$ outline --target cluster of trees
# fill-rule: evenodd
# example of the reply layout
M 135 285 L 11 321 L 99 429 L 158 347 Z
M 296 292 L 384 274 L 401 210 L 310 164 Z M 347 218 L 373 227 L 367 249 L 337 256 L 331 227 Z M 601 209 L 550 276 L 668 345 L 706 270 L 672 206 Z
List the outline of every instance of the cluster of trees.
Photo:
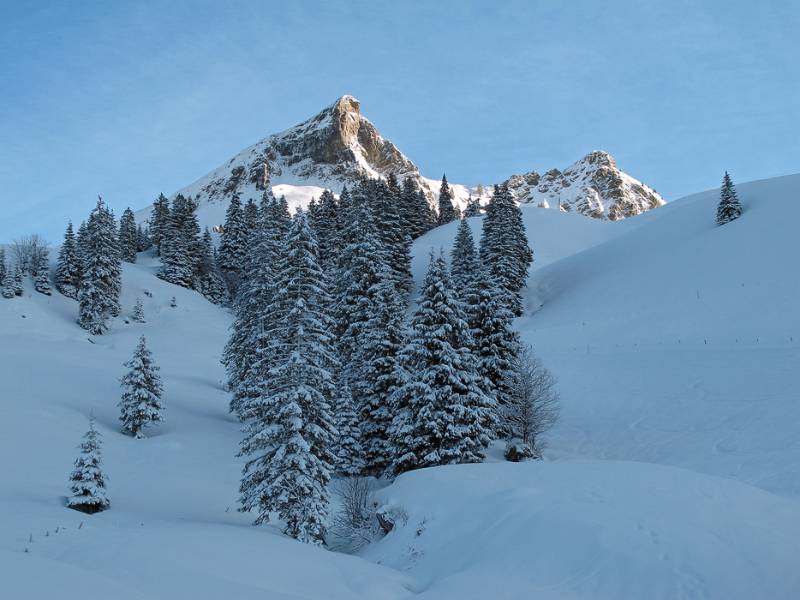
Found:
M 235 284 L 235 321 L 223 357 L 232 396 L 230 408 L 245 425 L 240 455 L 247 458 L 240 487 L 241 510 L 257 512 L 255 523 L 265 522 L 276 512 L 286 524 L 286 533 L 305 542 L 322 543 L 327 519 L 328 485 L 331 475 L 392 475 L 427 466 L 481 461 L 489 444 L 499 437 L 517 439 L 531 457 L 541 450 L 540 432 L 514 408 L 545 398 L 553 408 L 556 399 L 553 377 L 534 380 L 547 385 L 535 397 L 521 381 L 532 365 L 511 324 L 521 309 L 520 293 L 532 258 L 519 211 L 505 187 L 498 186 L 485 214 L 479 253 L 466 220 L 461 222 L 449 265 L 442 253 L 432 256 L 416 309 L 408 322 L 405 317 L 412 283 L 410 268 L 410 241 L 436 221 L 420 209 L 424 197 L 409 179 L 400 188 L 391 177 L 388 181 L 362 180 L 337 199 L 329 192 L 291 218 L 285 202 L 265 192 L 246 242 L 237 241 L 241 206 L 229 209 L 220 252 L 221 267 Z M 399 197 L 420 202 L 413 212 Z
M 131 359 L 123 365 L 129 370 L 120 380 L 123 392 L 119 403 L 121 427 L 123 433 L 129 434 L 138 439 L 144 438 L 143 432 L 146 427 L 163 421 L 163 391 L 158 368 L 154 363 L 151 352 L 147 347 L 145 337 L 141 336 Z M 105 476 L 102 466 L 102 453 L 100 433 L 96 430 L 94 417 L 90 415 L 89 427 L 79 447 L 80 452 L 69 477 L 71 494 L 67 499 L 67 506 L 76 510 L 91 514 L 105 510 L 110 506 L 110 499 L 106 490 Z
M 207 228 L 201 233 L 196 214 L 197 204 L 192 198 L 177 194 L 171 205 L 163 193 L 154 203 L 150 223 L 150 235 L 157 252 L 161 256 L 162 266 L 158 276 L 166 281 L 187 288 L 197 290 L 213 303 L 220 304 L 226 302 L 228 297 L 228 290 L 219 268 L 210 232 Z
M 23 295 L 24 291 L 23 281 L 26 275 L 30 275 L 33 281 L 35 290 L 45 295 L 51 295 L 49 256 L 49 250 L 45 241 L 37 235 L 33 235 L 20 238 L 14 241 L 10 248 L 11 262 L 7 264 L 5 249 L 0 246 L 0 295 L 7 299 Z

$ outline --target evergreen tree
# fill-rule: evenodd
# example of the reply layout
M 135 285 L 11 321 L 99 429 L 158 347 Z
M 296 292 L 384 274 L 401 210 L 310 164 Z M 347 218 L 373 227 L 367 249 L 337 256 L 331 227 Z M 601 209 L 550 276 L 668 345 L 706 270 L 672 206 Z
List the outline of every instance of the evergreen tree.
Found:
M 337 388 L 333 405 L 334 418 L 337 434 L 334 450 L 336 471 L 340 476 L 360 476 L 365 468 L 362 443 L 362 436 L 357 413 L 351 391 L 346 379 L 340 376 L 337 380 Z
M 64 240 L 59 252 L 55 275 L 55 288 L 63 295 L 73 299 L 77 299 L 81 283 L 81 267 L 76 240 L 73 231 L 72 223 L 69 222 L 64 236 Z
M 23 283 L 24 275 L 23 267 L 19 264 L 15 264 L 15 266 L 12 275 L 12 284 L 15 297 L 16 296 L 22 296 L 24 293 L 24 287 Z
M 137 252 L 143 252 L 149 249 L 152 245 L 148 232 L 139 224 L 136 231 L 136 246 Z
M 103 511 L 110 506 L 110 501 L 105 488 L 105 476 L 102 469 L 102 457 L 100 433 L 95 429 L 94 418 L 90 416 L 89 423 L 89 428 L 80 445 L 80 454 L 74 464 L 74 468 L 70 476 L 70 484 L 71 494 L 67 500 L 67 506 L 85 513 L 92 514 Z
M 146 323 L 145 318 L 142 300 L 139 298 L 137 298 L 133 310 L 131 314 L 131 320 L 138 323 Z
M 206 227 L 201 241 L 199 267 L 197 279 L 199 291 L 211 302 L 215 304 L 224 304 L 227 300 L 227 289 L 223 278 L 217 267 L 213 252 L 213 244 L 211 234 Z
M 246 203 L 243 209 L 243 213 L 244 233 L 245 239 L 249 240 L 250 238 L 258 227 L 260 223 L 260 211 L 254 199 L 250 198 Z
M 338 255 L 341 249 L 340 245 L 338 208 L 335 197 L 331 191 L 325 190 L 321 195 L 315 219 L 312 221 L 313 229 L 318 241 L 320 260 L 323 267 L 327 272 L 331 272 L 335 267 Z
M 389 469 L 394 451 L 389 433 L 393 417 L 391 401 L 393 395 L 405 382 L 405 375 L 399 360 L 405 341 L 405 302 L 396 289 L 391 278 L 385 272 L 367 293 L 371 303 L 371 310 L 363 329 L 353 362 L 357 369 L 353 375 L 356 380 L 354 389 L 358 389 L 359 411 L 365 473 L 379 476 Z
M 466 219 L 462 219 L 459 224 L 451 255 L 451 276 L 456 294 L 462 299 L 473 280 L 478 266 L 478 258 L 470 225 Z
M 6 274 L 7 270 L 6 261 L 5 251 L 4 247 L 0 246 L 0 286 L 2 286 L 5 279 Z
M 443 175 L 439 194 L 438 205 L 438 214 L 437 225 L 444 225 L 456 219 L 457 217 L 455 208 L 453 204 L 453 195 L 448 183 L 445 175 Z
M 119 406 L 121 410 L 120 418 L 123 432 L 130 434 L 138 439 L 143 438 L 143 429 L 149 425 L 163 421 L 162 386 L 159 374 L 159 368 L 154 364 L 150 350 L 146 346 L 145 338 L 142 334 L 140 338 L 131 360 L 123 365 L 130 370 L 122 377 L 121 382 L 123 392 Z
M 503 184 L 495 187 L 494 193 L 486 211 L 480 244 L 480 260 L 506 299 L 507 305 L 516 317 L 522 314 L 521 290 L 526 283 L 528 270 L 533 261 L 533 254 L 528 244 L 521 212 L 507 186 Z
M 465 310 L 472 340 L 472 352 L 477 364 L 477 372 L 481 375 L 483 389 L 493 402 L 494 410 L 485 423 L 486 428 L 497 430 L 499 414 L 509 402 L 513 363 L 520 349 L 520 341 L 518 335 L 513 329 L 513 313 L 506 307 L 502 296 L 495 287 L 495 283 L 482 266 L 478 266 L 477 270 L 469 284 L 465 302 Z
M 49 252 L 48 248 L 43 246 L 35 257 L 33 267 L 34 289 L 38 292 L 48 296 L 52 294 L 50 279 Z
M 222 273 L 225 278 L 232 296 L 235 296 L 239 283 L 242 271 L 245 266 L 247 245 L 248 241 L 244 217 L 239 196 L 235 193 L 232 197 L 226 212 L 226 217 L 220 242 L 219 255 L 219 266 Z
M 371 182 L 373 200 L 375 226 L 384 248 L 387 264 L 399 292 L 404 295 L 409 294 L 413 286 L 413 279 L 411 273 L 410 236 L 405 232 L 397 204 L 398 191 L 382 181 Z
M 464 218 L 468 218 L 480 216 L 482 215 L 479 198 L 474 198 L 471 196 L 467 199 L 467 203 L 463 215 Z
M 163 241 L 171 225 L 169 201 L 162 193 L 154 203 L 149 225 L 151 240 L 156 249 L 156 253 L 160 256 Z
M 305 214 L 298 210 L 286 243 L 286 254 L 277 279 L 277 294 L 270 308 L 277 312 L 280 328 L 273 337 L 274 367 L 262 374 L 261 395 L 249 404 L 243 416 L 246 424 L 240 455 L 248 457 L 240 487 L 241 511 L 257 510 L 256 525 L 267 521 L 273 511 L 285 522 L 284 533 L 303 542 L 321 544 L 325 535 L 329 500 L 327 486 L 335 460 L 332 451 L 336 433 L 330 412 L 330 404 L 337 390 L 330 371 L 337 364 L 331 350 L 330 322 L 323 309 L 329 305 L 324 274 L 319 265 L 317 246 Z
M 119 234 L 120 258 L 124 261 L 132 263 L 136 263 L 137 245 L 137 230 L 133 211 L 128 207 L 123 213 L 120 219 Z
M 494 434 L 488 426 L 494 406 L 492 400 L 483 391 L 470 346 L 472 342 L 461 304 L 455 297 L 444 259 L 441 255 L 431 259 L 416 312 L 412 318 L 409 338 L 401 357 L 406 380 L 393 396 L 394 421 L 390 432 L 395 446 L 394 470 L 399 473 L 422 467 L 465 462 L 477 462 L 483 459 L 484 453 Z
M 162 267 L 158 274 L 160 278 L 173 284 L 188 288 L 194 287 L 195 279 L 195 270 L 197 259 L 195 255 L 195 232 L 198 228 L 192 201 L 179 194 L 175 198 L 170 216 L 169 227 L 165 228 L 162 234 L 161 249 Z
M 83 243 L 83 274 L 79 297 L 80 312 L 79 324 L 95 336 L 101 334 L 108 330 L 107 320 L 111 317 L 119 315 L 120 310 L 119 299 L 121 288 L 121 270 L 116 228 L 113 215 L 100 198 L 96 206 L 92 212 L 86 227 Z
M 87 225 L 86 221 L 82 221 L 76 233 L 76 250 L 78 261 L 82 271 L 86 256 L 86 239 Z
M 16 297 L 15 267 L 4 266 L 3 271 L 4 271 L 3 278 L 0 282 L 2 288 L 1 292 L 4 299 L 9 299 Z
M 722 225 L 727 223 L 740 217 L 742 212 L 742 207 L 737 195 L 735 188 L 729 175 L 726 170 L 720 192 L 720 201 L 718 205 L 716 220 L 717 225 Z

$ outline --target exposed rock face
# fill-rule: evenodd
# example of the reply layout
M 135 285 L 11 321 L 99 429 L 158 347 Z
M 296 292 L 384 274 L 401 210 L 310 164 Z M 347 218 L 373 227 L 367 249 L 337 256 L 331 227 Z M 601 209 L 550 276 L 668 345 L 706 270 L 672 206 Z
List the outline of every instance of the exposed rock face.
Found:
M 664 199 L 649 187 L 619 170 L 613 157 L 602 151 L 594 151 L 562 172 L 557 169 L 552 169 L 541 176 L 533 171 L 523 175 L 514 175 L 506 181 L 518 201 L 522 203 L 534 202 L 542 206 L 553 208 L 559 207 L 565 211 L 575 211 L 590 217 L 613 220 L 617 220 L 636 215 L 664 204 Z
M 399 151 L 395 145 L 382 137 L 374 125 L 361 114 L 359 101 L 351 96 L 344 96 L 313 117 L 294 127 L 266 138 L 243 151 L 222 166 L 179 192 L 196 198 L 199 205 L 198 215 L 203 225 L 215 226 L 223 221 L 225 208 L 231 196 L 237 192 L 243 202 L 251 198 L 257 201 L 268 186 L 278 195 L 286 195 L 291 207 L 304 206 L 326 188 L 338 193 L 344 185 L 352 185 L 360 176 L 385 177 L 393 172 L 400 181 L 410 175 L 427 194 L 432 206 L 436 206 L 439 181 L 423 178 L 415 164 Z M 535 172 L 510 177 L 507 182 L 516 198 L 523 203 L 532 202 L 542 207 L 578 212 L 591 217 L 615 220 L 631 216 L 665 203 L 655 191 L 619 170 L 611 156 L 604 152 L 593 152 L 562 172 L 554 169 L 541 175 Z M 485 190 L 451 183 L 454 201 L 463 210 L 470 195 L 484 203 L 488 201 L 491 187 Z M 139 221 L 150 218 L 150 207 L 136 213 Z
M 282 183 L 297 185 L 309 185 L 337 190 L 361 176 L 384 177 L 393 172 L 401 180 L 412 175 L 427 192 L 429 187 L 414 164 L 389 141 L 383 138 L 371 122 L 361 115 L 359 101 L 351 96 L 344 96 L 312 118 L 283 132 L 271 136 L 246 149 L 226 164 L 180 192 L 191 194 L 201 203 L 223 200 L 237 191 L 244 201 L 249 197 L 258 198 L 267 186 Z

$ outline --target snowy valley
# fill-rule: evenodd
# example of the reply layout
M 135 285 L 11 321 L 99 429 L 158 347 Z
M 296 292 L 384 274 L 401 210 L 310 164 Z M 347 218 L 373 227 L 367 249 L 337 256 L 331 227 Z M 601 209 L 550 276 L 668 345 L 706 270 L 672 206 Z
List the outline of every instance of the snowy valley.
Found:
M 229 309 L 157 276 L 162 262 L 151 249 L 138 255 L 136 264 L 122 263 L 121 312 L 104 335 L 91 335 L 77 325 L 78 303 L 57 293 L 42 295 L 26 280 L 23 296 L 0 300 L 0 367 L 3 381 L 0 452 L 4 481 L 0 497 L 0 569 L 7 598 L 274 598 L 278 599 L 531 598 L 796 598 L 800 592 L 800 438 L 797 434 L 800 417 L 800 287 L 792 257 L 800 213 L 800 174 L 737 185 L 743 215 L 721 227 L 715 224 L 719 189 L 666 203 L 649 188 L 624 175 L 627 208 L 615 208 L 593 188 L 591 198 L 570 196 L 571 211 L 541 209 L 538 205 L 552 196 L 533 176 L 509 179 L 534 256 L 514 328 L 558 379 L 562 415 L 547 437 L 542 461 L 506 462 L 500 441 L 488 447 L 485 462 L 414 469 L 376 484 L 371 501 L 393 517 L 393 529 L 351 554 L 300 543 L 282 534 L 279 522 L 253 528 L 253 515 L 237 512 L 243 458 L 238 458 L 242 424 L 230 412 L 223 355 L 233 317 Z M 357 100 L 345 96 L 315 119 L 248 149 L 224 167 L 182 191 L 198 200 L 197 218 L 204 227 L 223 223 L 231 193 L 258 200 L 267 187 L 303 209 L 325 189 L 352 185 L 350 163 L 365 159 L 375 175 L 410 175 L 435 206 L 439 186 L 422 178 L 414 165 L 359 118 Z M 165 419 L 140 440 L 119 433 L 119 380 L 142 333 L 161 368 Z M 111 509 L 91 516 L 64 507 L 68 477 L 91 411 L 102 438 Z M 450 253 L 460 224 L 455 220 L 418 236 L 411 248 L 412 302 L 420 296 L 432 253 Z M 334 121 L 343 125 L 360 148 L 309 142 Z M 472 189 L 453 185 L 454 203 L 462 209 Z M 466 219 L 477 242 L 486 216 Z M 129 319 L 137 300 L 142 300 L 145 323 Z M 568 168 L 563 175 L 585 183 L 586 172 Z M 316 161 L 289 158 L 298 146 Z M 149 207 L 136 215 L 139 223 L 150 217 Z

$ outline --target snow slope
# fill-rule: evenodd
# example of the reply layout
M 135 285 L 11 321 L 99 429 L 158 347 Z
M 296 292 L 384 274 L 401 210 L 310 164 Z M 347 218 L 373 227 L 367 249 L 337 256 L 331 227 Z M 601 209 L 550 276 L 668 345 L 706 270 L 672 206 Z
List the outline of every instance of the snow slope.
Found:
M 363 598 L 367 599 L 434 598 L 797 598 L 800 591 L 796 565 L 800 549 L 800 488 L 798 296 L 793 244 L 800 175 L 738 186 L 746 211 L 740 220 L 718 229 L 713 223 L 716 192 L 698 194 L 637 217 L 614 223 L 525 206 L 522 211 L 536 257 L 519 328 L 560 379 L 563 418 L 550 436 L 546 462 L 517 465 L 496 462 L 423 470 L 407 474 L 377 493 L 379 500 L 407 515 L 391 534 L 354 557 L 311 548 L 282 537 L 274 527 L 250 528 L 250 518 L 235 511 L 240 462 L 235 456 L 240 434 L 227 409 L 219 358 L 231 316 L 195 293 L 158 281 L 151 258 L 124 267 L 123 314 L 142 296 L 148 323 L 139 325 L 116 320 L 109 335 L 91 339 L 75 323 L 77 304 L 58 295 L 47 298 L 28 289 L 24 298 L 0 301 L 0 470 L 0 578 L 4 597 L 15 598 Z M 140 442 L 117 433 L 118 379 L 140 333 L 146 334 L 165 383 L 166 423 Z M 68 474 L 91 409 L 103 435 L 112 510 L 91 517 L 63 508 Z M 456 228 L 450 223 L 415 242 L 414 273 L 419 282 L 430 250 L 449 249 Z M 470 221 L 478 238 L 481 219 Z

